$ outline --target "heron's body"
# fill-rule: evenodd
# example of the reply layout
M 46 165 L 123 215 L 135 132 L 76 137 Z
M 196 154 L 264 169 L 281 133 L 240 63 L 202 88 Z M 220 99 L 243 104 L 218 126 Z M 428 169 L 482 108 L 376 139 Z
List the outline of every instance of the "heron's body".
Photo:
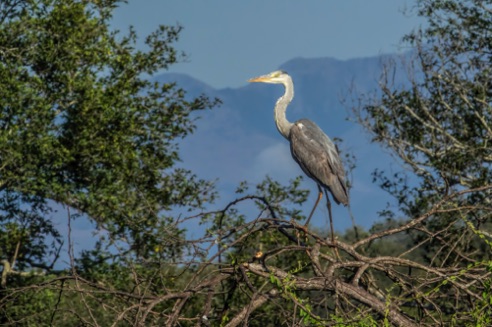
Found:
M 348 205 L 349 201 L 347 189 L 345 182 L 345 174 L 343 166 L 336 147 L 327 135 L 313 122 L 307 119 L 303 119 L 299 120 L 294 123 L 289 122 L 286 117 L 286 109 L 288 105 L 293 99 L 294 93 L 293 83 L 291 77 L 286 73 L 282 71 L 277 71 L 249 80 L 251 82 L 259 82 L 281 84 L 285 86 L 285 94 L 277 100 L 274 111 L 274 116 L 277 128 L 282 135 L 289 141 L 292 155 L 295 160 L 306 174 L 316 182 L 320 188 L 330 191 L 336 203 L 339 204 Z
M 348 197 L 346 185 L 344 180 L 345 176 L 344 170 L 336 148 L 332 141 L 328 137 L 314 122 L 306 119 L 302 119 L 295 122 L 290 131 L 289 137 L 291 152 L 294 159 L 300 166 L 306 175 L 313 179 L 321 186 L 328 189 L 331 193 L 336 203 L 346 205 L 348 204 Z

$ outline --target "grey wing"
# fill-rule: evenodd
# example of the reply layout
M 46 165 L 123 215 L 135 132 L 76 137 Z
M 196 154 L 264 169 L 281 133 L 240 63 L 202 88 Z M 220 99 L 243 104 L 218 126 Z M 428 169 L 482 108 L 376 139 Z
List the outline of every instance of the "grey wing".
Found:
M 343 166 L 337 150 L 334 144 L 324 132 L 313 122 L 305 118 L 294 123 L 290 131 L 289 137 L 290 141 L 292 155 L 301 167 L 304 172 L 322 186 L 329 189 L 337 203 L 348 204 L 348 197 L 347 188 L 345 182 L 345 174 Z

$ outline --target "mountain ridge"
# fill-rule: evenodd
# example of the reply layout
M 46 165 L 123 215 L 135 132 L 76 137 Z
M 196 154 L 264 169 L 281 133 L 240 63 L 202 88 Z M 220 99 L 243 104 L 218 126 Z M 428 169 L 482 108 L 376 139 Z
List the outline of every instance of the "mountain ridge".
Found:
M 224 88 L 216 89 L 188 75 L 172 73 L 160 79 L 168 82 L 174 79 L 180 87 L 187 91 L 189 96 L 196 96 L 203 93 L 222 100 L 222 105 L 212 110 L 198 112 L 197 128 L 195 132 L 180 143 L 183 166 L 195 172 L 200 177 L 217 180 L 222 194 L 226 194 L 226 200 L 230 200 L 234 195 L 234 190 L 240 181 L 247 180 L 252 183 L 261 181 L 267 174 L 280 181 L 285 182 L 303 173 L 290 157 L 288 142 L 277 133 L 273 117 L 273 109 L 276 101 L 284 92 L 282 85 L 253 83 L 234 88 Z M 377 212 L 392 200 L 372 182 L 372 173 L 376 168 L 384 170 L 391 169 L 392 158 L 376 144 L 372 143 L 366 132 L 358 125 L 349 120 L 350 114 L 350 99 L 356 100 L 358 94 L 377 89 L 379 79 L 383 70 L 383 63 L 387 60 L 397 60 L 401 55 L 386 55 L 342 60 L 328 57 L 322 58 L 294 58 L 280 65 L 280 69 L 288 70 L 293 78 L 295 86 L 295 97 L 287 111 L 288 120 L 294 121 L 305 117 L 317 123 L 331 139 L 344 140 L 338 143 L 343 155 L 354 154 L 361 163 L 352 174 L 353 178 L 351 193 L 352 208 L 356 217 L 359 210 L 366 218 L 368 211 L 373 212 L 374 220 L 378 217 Z M 305 177 L 305 187 L 315 192 L 315 184 Z M 349 226 L 349 219 L 340 219 L 337 228 Z M 345 216 L 346 212 L 341 208 L 336 207 L 333 214 Z M 342 104 L 340 99 L 347 96 L 349 104 Z

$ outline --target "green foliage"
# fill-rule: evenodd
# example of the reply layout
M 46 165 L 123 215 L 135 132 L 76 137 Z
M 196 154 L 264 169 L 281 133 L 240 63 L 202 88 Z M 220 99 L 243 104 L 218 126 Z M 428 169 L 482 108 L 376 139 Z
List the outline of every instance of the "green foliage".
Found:
M 0 15 L 3 19 L 0 26 L 0 155 L 2 159 L 0 171 L 1 188 L 38 206 L 48 199 L 70 206 L 94 220 L 112 234 L 139 242 L 143 238 L 150 240 L 158 230 L 165 234 L 168 221 L 161 216 L 163 212 L 177 206 L 195 208 L 214 197 L 210 184 L 197 178 L 187 170 L 172 168 L 179 158 L 177 141 L 193 131 L 194 125 L 188 116 L 194 111 L 210 107 L 214 104 L 204 97 L 188 101 L 184 98 L 185 92 L 172 84 L 160 85 L 149 80 L 148 75 L 166 68 L 177 60 L 177 54 L 171 44 L 177 40 L 180 28 L 163 26 L 146 38 L 147 51 L 135 50 L 137 36 L 132 29 L 124 36 L 109 30 L 108 25 L 112 10 L 118 5 L 118 1 L 95 2 L 43 0 L 45 1 L 7 2 L 2 5 Z M 152 248 L 160 241 L 154 240 L 148 247 Z M 149 249 L 141 249 L 140 254 L 148 253 Z
M 409 60 L 409 87 L 397 87 L 392 84 L 391 76 L 397 69 L 389 65 L 383 77 L 381 95 L 358 112 L 359 120 L 374 134 L 374 140 L 392 149 L 412 172 L 397 172 L 389 177 L 382 171 L 374 172 L 374 180 L 397 200 L 397 211 L 415 219 L 429 210 L 438 202 L 451 193 L 469 189 L 483 189 L 468 192 L 455 199 L 452 207 L 474 206 L 476 210 L 465 218 L 475 226 L 490 227 L 490 222 L 486 219 L 490 201 L 487 186 L 492 184 L 490 147 L 488 142 L 492 139 L 491 92 L 491 45 L 487 31 L 492 24 L 490 12 L 491 1 L 438 1 L 424 0 L 419 2 L 418 13 L 429 21 L 426 27 L 409 34 L 403 39 L 416 49 Z M 459 212 L 443 212 L 428 220 L 425 227 L 432 231 L 437 231 L 447 225 L 446 237 L 448 242 L 460 242 L 464 234 L 469 239 L 476 240 L 476 235 L 464 226 Z M 428 261 L 436 262 L 434 255 L 442 245 L 440 240 L 433 240 L 422 247 L 428 255 Z M 418 243 L 428 237 L 425 233 L 413 232 L 414 243 Z M 385 211 L 384 215 L 394 219 L 396 212 Z M 469 245 L 481 247 L 474 240 Z
M 42 0 L 38 1 L 1 1 L 0 11 L 0 238 L 2 245 L 0 255 L 4 268 L 2 277 L 1 308 L 6 324 L 47 325 L 54 322 L 67 325 L 97 321 L 103 325 L 109 324 L 128 303 L 110 292 L 100 297 L 85 294 L 102 288 L 129 292 L 140 288 L 138 275 L 157 288 L 156 275 L 165 260 L 176 261 L 185 256 L 186 246 L 181 242 L 185 231 L 176 225 L 170 210 L 181 208 L 190 211 L 203 208 L 204 203 L 211 203 L 215 196 L 212 184 L 198 178 L 188 170 L 174 168 L 179 159 L 179 141 L 195 129 L 191 115 L 197 111 L 213 107 L 217 102 L 202 96 L 191 100 L 185 97 L 186 92 L 173 84 L 161 85 L 152 81 L 152 75 L 166 69 L 181 58 L 172 45 L 178 38 L 181 27 L 160 26 L 145 39 L 146 50 L 136 50 L 137 36 L 132 27 L 124 34 L 109 28 L 113 10 L 124 2 L 116 0 L 101 1 Z M 67 271 L 59 271 L 41 278 L 42 273 L 52 271 L 62 245 L 62 237 L 51 221 L 54 206 L 66 208 L 68 222 L 83 215 L 97 223 L 100 237 L 96 248 L 73 260 L 76 264 L 63 285 Z M 71 320 L 61 319 L 72 309 L 80 313 Z M 100 300 L 115 310 L 109 315 L 105 307 L 99 311 Z M 158 265 L 143 269 L 142 264 L 151 261 Z M 71 280 L 80 273 L 85 282 Z M 37 290 L 28 285 L 45 285 Z M 38 280 L 26 277 L 32 272 Z
M 24 195 L 6 190 L 0 200 L 0 244 L 2 244 L 0 251 L 0 257 L 4 260 L 8 258 L 11 264 L 15 264 L 17 268 L 22 270 L 30 267 L 47 268 L 52 267 L 60 249 L 62 243 L 60 234 L 50 220 L 46 219 L 52 212 L 51 208 L 44 203 L 43 199 L 40 199 L 35 196 Z
M 420 318 L 419 322 L 428 324 L 487 325 L 483 319 L 488 311 L 479 297 L 489 293 L 487 283 L 474 284 L 469 278 L 471 274 L 478 274 L 485 279 L 485 268 L 491 259 L 490 236 L 492 231 L 490 217 L 490 192 L 492 180 L 490 141 L 492 137 L 491 65 L 492 55 L 490 34 L 492 1 L 419 0 L 416 12 L 428 22 L 423 27 L 405 36 L 404 41 L 415 49 L 402 60 L 404 67 L 394 62 L 388 63 L 381 79 L 381 93 L 361 101 L 365 104 L 354 111 L 358 119 L 373 135 L 373 140 L 392 150 L 405 166 L 405 171 L 390 174 L 380 170 L 374 173 L 374 181 L 395 198 L 396 208 L 381 211 L 381 216 L 387 219 L 386 223 L 372 228 L 371 233 L 384 233 L 387 228 L 402 229 L 403 233 L 375 240 L 363 249 L 370 255 L 395 256 L 407 258 L 430 269 L 445 271 L 433 284 L 426 279 L 427 270 L 395 268 L 394 273 L 403 276 L 413 276 L 406 286 L 400 279 L 375 271 L 374 275 L 393 297 L 408 296 L 407 303 L 412 303 L 405 313 Z M 408 78 L 408 84 L 396 85 L 394 77 L 405 71 Z M 404 291 L 414 286 L 423 293 L 418 297 Z M 474 297 L 469 301 L 461 300 L 465 295 Z M 465 279 L 470 282 L 462 287 Z
M 416 48 L 416 54 L 411 64 L 414 71 L 410 73 L 411 87 L 402 89 L 392 88 L 390 77 L 391 71 L 384 77 L 383 95 L 379 101 L 366 107 L 366 121 L 368 127 L 374 134 L 375 139 L 384 143 L 395 150 L 398 154 L 422 179 L 421 192 L 442 188 L 442 179 L 445 179 L 450 187 L 457 185 L 472 187 L 490 182 L 490 153 L 488 143 L 491 137 L 490 122 L 492 118 L 490 114 L 490 87 L 491 74 L 490 63 L 491 43 L 488 31 L 492 21 L 490 14 L 491 1 L 435 1 L 425 0 L 419 2 L 419 14 L 427 18 L 428 24 L 425 28 L 409 34 L 404 39 Z

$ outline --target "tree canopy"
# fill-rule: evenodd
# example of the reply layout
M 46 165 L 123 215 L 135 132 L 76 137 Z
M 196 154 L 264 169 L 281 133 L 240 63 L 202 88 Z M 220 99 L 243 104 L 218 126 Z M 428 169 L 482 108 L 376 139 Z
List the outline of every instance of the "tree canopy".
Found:
M 191 112 L 210 107 L 214 103 L 203 97 L 188 101 L 184 100 L 184 91 L 171 84 L 159 85 L 150 81 L 147 76 L 177 61 L 178 54 L 171 45 L 177 40 L 180 28 L 163 26 L 146 38 L 149 51 L 136 50 L 137 35 L 131 28 L 126 35 L 109 30 L 108 22 L 118 1 L 93 2 L 55 1 L 6 1 L 1 4 L 1 25 L 0 106 L 1 110 L 0 153 L 2 160 L 0 175 L 2 193 L 5 194 L 2 210 L 8 212 L 11 205 L 27 215 L 44 211 L 39 220 L 27 218 L 23 220 L 27 226 L 36 225 L 53 236 L 45 211 L 51 207 L 49 200 L 75 209 L 80 214 L 85 214 L 116 238 L 126 237 L 137 241 L 162 223 L 163 214 L 173 206 L 199 207 L 200 203 L 210 200 L 210 184 L 193 176 L 190 172 L 173 168 L 178 156 L 178 141 L 194 130 L 194 124 L 189 118 Z

